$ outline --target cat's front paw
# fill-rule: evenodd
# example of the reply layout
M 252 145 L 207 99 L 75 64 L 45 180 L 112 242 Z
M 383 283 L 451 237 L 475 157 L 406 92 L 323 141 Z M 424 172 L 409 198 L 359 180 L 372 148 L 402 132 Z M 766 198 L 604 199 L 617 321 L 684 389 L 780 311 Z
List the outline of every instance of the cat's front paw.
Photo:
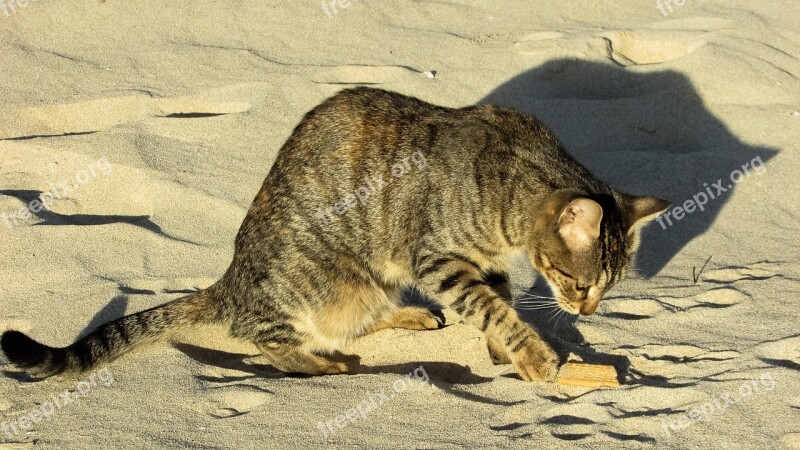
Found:
M 558 373 L 559 365 L 559 359 L 556 353 L 551 349 L 549 345 L 540 339 L 530 338 L 530 340 L 519 350 L 511 355 L 512 363 L 523 380 L 528 381 L 532 381 L 536 380 L 550 382 L 554 382 Z

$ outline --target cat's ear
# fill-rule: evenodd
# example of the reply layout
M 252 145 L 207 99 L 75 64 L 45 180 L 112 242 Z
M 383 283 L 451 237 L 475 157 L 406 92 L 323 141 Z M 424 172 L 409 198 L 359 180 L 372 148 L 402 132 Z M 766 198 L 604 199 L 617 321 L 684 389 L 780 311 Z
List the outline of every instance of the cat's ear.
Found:
M 570 250 L 580 250 L 585 249 L 592 245 L 598 238 L 600 233 L 600 225 L 603 215 L 602 207 L 596 202 L 587 198 L 577 198 L 569 202 L 562 210 L 557 223 L 558 232 Z
M 625 202 L 625 212 L 629 229 L 630 230 L 637 226 L 642 225 L 654 219 L 667 210 L 672 205 L 669 201 L 653 197 L 634 196 L 623 194 Z

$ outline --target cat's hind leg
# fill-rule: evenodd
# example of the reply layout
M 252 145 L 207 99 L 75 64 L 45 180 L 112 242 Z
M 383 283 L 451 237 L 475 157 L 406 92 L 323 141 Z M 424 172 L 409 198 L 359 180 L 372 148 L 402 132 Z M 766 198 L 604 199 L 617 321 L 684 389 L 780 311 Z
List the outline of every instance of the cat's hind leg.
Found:
M 354 271 L 348 273 L 347 279 L 331 282 L 327 291 L 317 293 L 318 297 L 300 306 L 290 309 L 285 325 L 279 327 L 284 334 L 265 334 L 264 339 L 256 342 L 267 362 L 279 370 L 290 373 L 301 373 L 315 375 L 345 373 L 354 370 L 358 363 L 337 361 L 323 355 L 336 355 L 340 349 L 351 340 L 362 335 L 390 312 L 397 309 L 396 298 L 388 296 L 384 290 L 370 279 Z
M 300 327 L 297 318 L 287 314 L 273 310 L 270 315 L 264 316 L 257 315 L 240 317 L 234 324 L 231 330 L 231 336 L 251 341 L 262 354 L 255 360 L 259 363 L 268 364 L 283 372 L 291 374 L 322 375 L 346 373 L 348 369 L 347 365 L 333 360 L 312 351 L 309 347 L 313 348 L 318 346 L 313 341 L 313 337 Z M 263 317 L 270 317 L 266 321 Z
M 412 307 L 410 306 L 397 309 L 390 312 L 369 328 L 365 334 L 367 334 L 390 328 L 396 328 L 414 330 L 431 330 L 443 328 L 445 322 L 442 314 L 438 315 L 426 308 L 422 307 Z
M 342 362 L 337 362 L 323 356 L 304 351 L 301 347 L 290 345 L 271 342 L 263 344 L 256 344 L 266 362 L 282 372 L 293 374 L 322 375 L 342 374 L 348 372 L 348 366 Z
M 328 272 L 329 278 L 317 278 L 314 283 L 304 283 L 302 279 L 287 279 L 277 275 L 271 276 L 279 282 L 266 286 L 261 286 L 250 292 L 257 296 L 258 300 L 250 302 L 252 310 L 238 317 L 232 328 L 232 335 L 250 340 L 262 351 L 264 361 L 284 372 L 316 375 L 343 373 L 355 368 L 355 364 L 336 361 L 328 356 L 334 355 L 351 340 L 363 335 L 387 317 L 395 317 L 396 321 L 389 321 L 384 324 L 401 323 L 408 326 L 415 326 L 415 322 L 423 322 L 418 326 L 439 328 L 438 324 L 428 311 L 421 308 L 398 313 L 398 316 L 391 316 L 393 311 L 405 311 L 399 305 L 400 301 L 394 289 L 386 289 L 372 278 L 371 274 L 355 263 L 339 260 L 336 266 L 336 273 Z
M 255 361 L 270 365 L 283 372 L 293 374 L 322 375 L 345 373 L 351 371 L 347 363 L 328 357 L 374 322 L 383 312 L 384 307 L 373 305 L 366 294 L 370 289 L 325 288 L 327 292 L 291 291 L 280 289 L 277 283 L 267 288 L 260 286 L 249 291 L 252 297 L 247 299 L 248 309 L 238 313 L 231 326 L 230 333 L 232 337 L 251 341 L 263 354 Z M 352 297 L 345 296 L 356 293 L 362 294 Z M 380 311 L 371 311 L 376 308 Z

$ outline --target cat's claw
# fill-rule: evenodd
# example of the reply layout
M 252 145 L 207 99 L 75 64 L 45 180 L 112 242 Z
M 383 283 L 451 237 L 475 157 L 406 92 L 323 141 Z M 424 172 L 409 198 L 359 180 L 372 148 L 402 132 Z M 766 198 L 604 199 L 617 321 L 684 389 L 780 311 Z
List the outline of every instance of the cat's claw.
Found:
M 432 311 L 423 307 L 405 307 L 395 311 L 392 315 L 375 324 L 369 332 L 373 332 L 389 328 L 397 328 L 413 330 L 435 330 L 445 327 L 445 319 L 441 311 Z
M 521 377 L 525 381 L 537 381 L 554 382 L 558 373 L 559 363 L 559 359 L 556 353 L 544 342 L 538 341 L 527 345 L 512 355 L 512 363 Z
M 346 363 L 342 362 L 333 362 L 321 368 L 321 373 L 327 375 L 346 374 L 350 372 L 350 368 Z

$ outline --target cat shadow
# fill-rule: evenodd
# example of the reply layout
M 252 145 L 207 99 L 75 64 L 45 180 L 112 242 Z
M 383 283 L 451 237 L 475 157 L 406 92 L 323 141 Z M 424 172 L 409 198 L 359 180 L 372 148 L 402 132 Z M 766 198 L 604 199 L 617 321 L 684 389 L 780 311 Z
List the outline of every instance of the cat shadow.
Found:
M 129 303 L 129 298 L 125 295 L 117 295 L 95 314 L 86 326 L 78 335 L 78 340 L 89 334 L 105 323 L 124 317 Z
M 376 374 L 395 374 L 399 377 L 388 385 L 384 392 L 397 391 L 397 380 L 404 379 L 427 383 L 435 386 L 443 393 L 469 401 L 494 406 L 514 406 L 525 402 L 525 400 L 509 401 L 485 396 L 461 389 L 460 386 L 492 382 L 494 378 L 478 376 L 467 366 L 449 362 L 429 361 L 369 366 L 361 365 L 359 356 L 337 353 L 332 359 L 349 363 L 351 370 L 350 374 L 334 376 L 352 376 Z M 254 355 L 230 352 L 202 347 L 186 343 L 173 343 L 172 346 L 199 363 L 239 372 L 234 375 L 195 375 L 197 380 L 209 383 L 236 383 L 254 379 L 291 378 L 313 378 L 303 374 L 287 374 L 279 371 L 270 365 L 253 363 Z M 409 383 L 403 385 L 407 389 Z
M 362 365 L 359 360 L 353 367 L 352 374 L 395 374 L 405 376 L 410 376 L 426 374 L 431 382 L 437 383 L 464 385 L 469 385 L 486 383 L 492 381 L 492 378 L 480 376 L 472 372 L 469 366 L 465 366 L 455 363 L 434 361 L 414 362 L 369 366 Z M 346 355 L 352 358 L 354 355 Z
M 552 128 L 572 155 L 599 177 L 618 189 L 632 194 L 656 196 L 672 200 L 674 209 L 702 193 L 709 197 L 707 187 L 716 198 L 709 198 L 701 211 L 697 208 L 679 219 L 662 220 L 663 227 L 656 222 L 643 229 L 642 244 L 637 257 L 637 270 L 647 278 L 657 274 L 694 238 L 708 231 L 737 187 L 729 177 L 747 163 L 755 168 L 759 161 L 766 163 L 778 153 L 777 149 L 750 145 L 743 142 L 706 107 L 700 95 L 686 75 L 671 70 L 639 72 L 617 65 L 571 59 L 555 59 L 518 75 L 496 88 L 478 103 L 508 106 L 532 114 Z M 768 168 L 762 165 L 739 182 L 747 184 L 752 177 L 762 176 Z M 718 194 L 713 184 L 720 180 L 726 192 Z
M 154 291 L 146 289 L 138 289 L 125 286 L 121 284 L 117 288 L 125 295 L 118 295 L 114 297 L 101 309 L 96 313 L 82 331 L 78 334 L 77 339 L 81 339 L 97 329 L 102 325 L 120 318 L 124 317 L 130 303 L 130 295 L 156 295 Z M 166 293 L 193 293 L 197 292 L 196 290 L 189 289 L 185 290 L 177 290 L 171 291 L 165 290 Z
M 269 364 L 258 363 L 258 355 L 241 353 L 234 353 L 221 350 L 206 348 L 183 342 L 173 342 L 172 346 L 197 362 L 202 364 L 242 373 L 241 374 L 226 376 L 219 376 L 197 375 L 198 380 L 224 383 L 256 378 L 310 378 L 305 374 L 288 374 L 281 372 Z M 437 383 L 466 385 L 490 382 L 492 378 L 482 377 L 473 373 L 469 367 L 453 363 L 432 361 L 370 366 L 361 364 L 359 356 L 337 353 L 330 358 L 340 362 L 347 362 L 350 368 L 350 375 L 385 374 L 393 374 L 408 376 L 416 371 L 417 375 L 426 374 L 430 382 Z
M 237 353 L 203 347 L 183 342 L 172 342 L 172 346 L 190 358 L 201 364 L 242 373 L 242 375 L 214 377 L 203 375 L 197 375 L 196 377 L 204 381 L 228 382 L 260 377 L 267 378 L 281 378 L 289 376 L 267 365 L 255 364 L 247 361 L 254 359 L 255 354 Z

